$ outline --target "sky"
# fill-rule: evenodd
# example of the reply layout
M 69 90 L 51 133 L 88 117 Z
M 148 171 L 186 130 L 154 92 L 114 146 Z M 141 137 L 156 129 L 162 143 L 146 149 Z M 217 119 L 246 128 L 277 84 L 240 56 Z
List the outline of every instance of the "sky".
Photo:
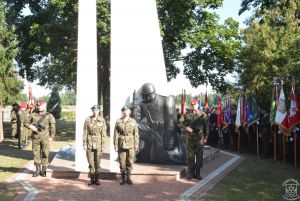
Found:
M 189 82 L 182 73 L 183 69 L 182 63 L 178 62 L 178 66 L 180 69 L 180 74 L 178 74 L 176 79 L 172 80 L 168 83 L 168 89 L 170 94 L 173 95 L 181 94 L 183 88 L 184 89 L 185 89 L 187 94 L 197 95 L 201 93 L 205 93 L 206 90 L 205 85 L 200 86 L 196 88 L 192 87 Z M 241 28 L 245 28 L 246 26 L 244 23 L 245 20 L 251 13 L 248 12 L 244 13 L 240 16 L 239 17 L 238 12 L 240 8 L 241 0 L 224 0 L 223 2 L 223 6 L 214 12 L 217 12 L 220 16 L 220 23 L 223 23 L 225 19 L 231 17 L 239 22 Z M 38 85 L 37 86 L 37 81 L 31 84 L 32 88 L 33 94 L 35 97 L 39 97 L 47 95 L 48 95 L 52 92 L 50 90 L 45 88 Z M 25 86 L 23 92 L 27 94 L 28 92 L 28 82 L 24 81 Z M 209 93 L 213 93 L 211 86 L 208 85 L 208 91 Z M 230 75 L 228 75 L 229 80 L 230 79 Z

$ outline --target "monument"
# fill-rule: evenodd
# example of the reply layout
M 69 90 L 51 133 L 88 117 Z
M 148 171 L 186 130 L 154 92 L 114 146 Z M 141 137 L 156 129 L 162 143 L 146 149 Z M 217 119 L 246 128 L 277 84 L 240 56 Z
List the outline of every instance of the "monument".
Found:
M 113 136 L 113 130 L 116 120 L 121 116 L 121 107 L 126 104 L 130 104 L 132 97 L 133 91 L 137 90 L 137 101 L 140 102 L 141 100 L 139 89 L 143 84 L 148 82 L 157 86 L 157 92 L 164 95 L 167 95 L 167 79 L 161 40 L 156 4 L 155 0 L 112 0 L 111 3 L 111 84 L 111 93 L 110 124 L 111 122 L 110 136 Z M 112 162 L 118 157 L 112 145 L 110 148 L 110 156 Z M 110 168 L 118 171 L 118 167 L 112 167 Z
M 76 142 L 75 146 L 76 150 L 75 163 L 75 171 L 88 172 L 88 165 L 86 157 L 86 153 L 83 148 L 83 144 L 82 140 L 83 130 L 84 121 L 87 116 L 91 115 L 91 106 L 92 106 L 98 103 L 97 76 L 97 40 L 96 17 L 96 0 L 79 0 L 78 28 L 78 42 L 77 77 L 76 109 Z

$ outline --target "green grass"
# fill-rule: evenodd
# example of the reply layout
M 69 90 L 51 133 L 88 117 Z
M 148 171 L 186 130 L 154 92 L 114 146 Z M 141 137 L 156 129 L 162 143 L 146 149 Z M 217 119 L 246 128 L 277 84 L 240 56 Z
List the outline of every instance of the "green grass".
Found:
M 12 189 L 6 181 L 22 168 L 25 164 L 33 158 L 32 154 L 32 150 L 31 143 L 26 149 L 20 150 L 18 149 L 17 140 L 15 139 L 10 139 L 6 138 L 10 135 L 9 123 L 4 123 L 5 135 L 5 141 L 0 144 L 0 200 L 12 200 L 16 195 L 15 189 Z M 72 144 L 74 144 L 75 136 L 75 121 L 70 121 L 58 120 L 56 126 L 56 135 L 55 139 L 51 144 L 50 150 L 53 151 L 58 150 L 60 147 Z
M 234 170 L 223 179 L 213 188 L 206 193 L 207 194 L 199 200 L 212 201 L 275 201 L 284 200 L 283 197 L 285 190 L 282 184 L 285 180 L 292 178 L 298 180 L 300 183 L 300 172 L 299 168 L 295 168 L 290 164 L 285 164 L 281 161 L 275 161 L 272 159 L 260 159 L 255 156 L 248 154 L 242 154 L 245 158 L 241 165 Z

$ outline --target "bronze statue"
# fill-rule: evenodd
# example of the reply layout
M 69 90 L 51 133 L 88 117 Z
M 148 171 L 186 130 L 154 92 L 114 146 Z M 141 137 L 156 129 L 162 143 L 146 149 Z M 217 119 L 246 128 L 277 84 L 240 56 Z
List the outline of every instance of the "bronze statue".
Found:
M 142 86 L 141 90 L 142 102 L 139 104 L 134 104 L 133 111 L 133 117 L 137 120 L 140 132 L 140 142 L 139 151 L 137 155 L 137 162 L 141 162 L 163 164 L 186 164 L 186 146 L 181 137 L 177 125 L 177 117 L 176 110 L 173 98 L 164 96 L 157 94 L 154 86 L 150 83 L 147 83 Z

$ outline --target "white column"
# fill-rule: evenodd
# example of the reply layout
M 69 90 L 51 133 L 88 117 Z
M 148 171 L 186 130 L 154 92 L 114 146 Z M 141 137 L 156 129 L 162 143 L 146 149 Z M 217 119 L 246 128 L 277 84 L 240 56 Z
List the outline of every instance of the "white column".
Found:
M 85 118 L 92 114 L 90 107 L 98 103 L 97 76 L 97 40 L 96 17 L 96 0 L 79 0 L 78 28 L 78 43 L 77 76 L 77 83 L 76 106 L 76 144 L 75 171 L 88 171 L 88 165 L 86 155 L 83 149 L 82 139 L 83 129 L 84 122 Z
M 158 93 L 166 95 L 167 87 L 167 80 L 161 40 L 159 24 L 155 0 L 111 0 L 111 86 L 110 129 L 111 140 L 110 153 L 111 161 L 117 159 L 117 153 L 114 151 L 112 135 L 116 120 L 120 117 L 121 113 L 120 109 L 125 104 L 129 104 L 132 98 L 132 94 L 134 90 L 138 90 L 143 84 L 149 82 L 154 84 Z M 118 171 L 119 168 L 111 165 L 111 171 Z

